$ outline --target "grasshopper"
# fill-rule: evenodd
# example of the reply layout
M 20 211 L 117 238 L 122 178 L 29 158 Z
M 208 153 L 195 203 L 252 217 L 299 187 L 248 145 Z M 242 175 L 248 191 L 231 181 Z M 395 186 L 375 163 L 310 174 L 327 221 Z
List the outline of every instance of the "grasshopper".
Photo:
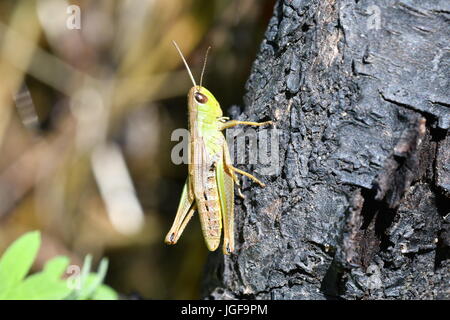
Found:
M 202 86 L 202 81 L 209 49 L 206 53 L 199 86 L 195 81 L 191 71 L 178 45 L 173 41 L 174 45 L 183 61 L 193 84 L 188 94 L 188 117 L 190 137 L 188 147 L 188 176 L 182 192 L 174 222 L 165 239 L 166 244 L 176 244 L 192 216 L 197 211 L 199 215 L 203 234 L 207 248 L 211 251 L 215 251 L 220 245 L 222 224 L 224 232 L 223 253 L 228 254 L 234 251 L 234 183 L 240 185 L 236 173 L 247 176 L 264 188 L 265 184 L 252 175 L 233 166 L 226 140 L 222 132 L 223 130 L 240 124 L 245 125 L 261 126 L 273 123 L 269 121 L 259 123 L 255 122 L 231 120 L 223 115 L 222 109 L 214 96 L 209 90 Z M 243 197 L 242 193 L 239 188 L 239 195 Z

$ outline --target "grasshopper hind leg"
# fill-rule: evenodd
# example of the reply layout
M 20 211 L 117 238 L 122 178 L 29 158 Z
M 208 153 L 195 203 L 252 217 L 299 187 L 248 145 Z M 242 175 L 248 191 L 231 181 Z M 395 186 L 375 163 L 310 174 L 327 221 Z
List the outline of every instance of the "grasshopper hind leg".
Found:
M 176 216 L 171 228 L 165 238 L 165 243 L 173 245 L 176 244 L 182 233 L 195 212 L 197 208 L 194 200 L 189 194 L 191 193 L 188 191 L 189 185 L 189 180 L 187 180 L 185 184 L 183 189 L 181 199 L 178 208 Z

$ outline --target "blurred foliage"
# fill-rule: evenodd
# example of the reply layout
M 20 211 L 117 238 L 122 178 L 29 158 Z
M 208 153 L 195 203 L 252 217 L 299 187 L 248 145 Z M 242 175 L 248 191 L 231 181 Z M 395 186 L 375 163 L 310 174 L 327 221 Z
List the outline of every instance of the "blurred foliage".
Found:
M 69 258 L 62 256 L 57 256 L 46 262 L 42 271 L 29 276 L 25 278 L 31 266 L 37 255 L 40 244 L 40 233 L 36 231 L 25 234 L 11 244 L 0 259 L 0 300 L 53 300 L 70 299 L 85 300 L 89 299 L 100 300 L 111 300 L 119 298 L 114 290 L 102 283 L 106 274 L 107 266 L 107 260 L 103 259 L 100 265 L 98 274 L 90 272 L 91 258 L 87 256 L 82 269 L 79 274 L 74 274 L 74 279 L 63 279 L 62 277 L 68 269 L 69 265 Z
M 128 1 L 94 0 L 76 1 L 54 0 L 2 0 L 0 6 L 0 252 L 23 232 L 36 229 L 42 230 L 42 245 L 32 268 L 39 271 L 50 258 L 60 255 L 69 256 L 70 264 L 81 265 L 83 256 L 93 252 L 95 263 L 103 256 L 109 257 L 110 266 L 106 281 L 120 293 L 132 297 L 159 299 L 198 298 L 200 281 L 207 254 L 197 219 L 193 219 L 177 245 L 173 247 L 164 246 L 163 239 L 174 217 L 187 170 L 186 166 L 175 166 L 170 159 L 171 148 L 177 143 L 169 139 L 174 128 L 187 127 L 186 95 L 190 86 L 190 81 L 170 40 L 177 40 L 197 78 L 206 48 L 212 46 L 205 76 L 205 86 L 215 93 L 225 112 L 233 104 L 242 104 L 245 82 L 274 5 L 274 0 L 215 0 Z M 81 7 L 81 29 L 68 29 L 66 23 L 72 13 L 66 9 L 73 4 Z

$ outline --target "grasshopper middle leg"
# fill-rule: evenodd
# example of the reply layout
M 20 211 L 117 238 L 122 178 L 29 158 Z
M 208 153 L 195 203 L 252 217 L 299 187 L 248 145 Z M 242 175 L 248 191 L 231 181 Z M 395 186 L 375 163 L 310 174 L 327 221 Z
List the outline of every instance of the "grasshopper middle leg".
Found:
M 226 122 L 221 125 L 220 130 L 222 130 L 233 127 L 240 124 L 244 125 L 261 126 L 272 124 L 274 123 L 272 121 L 260 122 L 241 121 L 237 120 L 232 120 Z

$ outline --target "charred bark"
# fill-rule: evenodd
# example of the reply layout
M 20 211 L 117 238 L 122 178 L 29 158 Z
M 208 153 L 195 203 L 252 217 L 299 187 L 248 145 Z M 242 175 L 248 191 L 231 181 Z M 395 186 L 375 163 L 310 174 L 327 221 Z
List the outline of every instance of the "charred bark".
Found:
M 279 140 L 280 174 L 262 177 L 268 186 L 263 190 L 244 178 L 243 187 L 246 200 L 236 200 L 236 253 L 226 258 L 219 252 L 211 255 L 206 268 L 203 290 L 205 299 L 450 299 L 450 214 L 450 137 L 448 130 L 450 123 L 449 75 L 450 71 L 450 6 L 448 1 L 279 0 L 276 6 L 247 84 L 244 112 L 237 117 L 242 120 L 260 121 L 273 119 L 281 133 Z M 241 168 L 258 173 L 258 166 L 246 167 Z

